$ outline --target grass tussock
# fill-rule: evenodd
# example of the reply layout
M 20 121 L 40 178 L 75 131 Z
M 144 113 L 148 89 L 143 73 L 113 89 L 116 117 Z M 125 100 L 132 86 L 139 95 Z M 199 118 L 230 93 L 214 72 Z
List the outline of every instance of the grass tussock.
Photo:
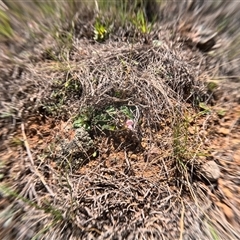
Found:
M 1 155 L 0 176 L 0 235 L 7 239 L 218 239 L 237 239 L 238 230 L 226 221 L 219 223 L 217 219 L 221 214 L 214 207 L 213 192 L 217 190 L 214 184 L 202 180 L 199 172 L 202 164 L 211 158 L 209 143 L 210 137 L 206 133 L 214 114 L 209 103 L 213 104 L 213 90 L 205 83 L 216 77 L 235 78 L 239 75 L 237 46 L 239 35 L 236 31 L 239 6 L 233 1 L 229 3 L 204 1 L 186 2 L 150 1 L 95 1 L 87 2 L 73 1 L 34 1 L 28 4 L 21 2 L 4 2 L 0 7 L 0 49 L 2 53 L 0 68 L 1 109 L 0 130 Z

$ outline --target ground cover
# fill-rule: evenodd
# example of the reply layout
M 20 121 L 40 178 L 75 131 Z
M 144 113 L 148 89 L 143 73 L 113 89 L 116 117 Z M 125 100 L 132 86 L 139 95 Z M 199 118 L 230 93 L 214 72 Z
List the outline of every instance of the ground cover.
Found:
M 1 60 L 0 85 L 1 89 L 0 172 L 0 235 L 2 239 L 239 239 L 239 233 L 239 129 L 240 99 L 238 34 L 237 29 L 239 4 L 235 2 L 193 2 L 175 3 L 151 1 L 136 1 L 131 4 L 126 1 L 81 3 L 76 1 L 62 2 L 45 1 L 41 3 L 34 2 L 30 5 L 4 2 L 0 11 Z

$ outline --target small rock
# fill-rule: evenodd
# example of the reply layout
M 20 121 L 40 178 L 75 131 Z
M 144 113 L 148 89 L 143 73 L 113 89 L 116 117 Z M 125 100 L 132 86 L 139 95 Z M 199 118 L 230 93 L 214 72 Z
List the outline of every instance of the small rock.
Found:
M 220 170 L 218 166 L 215 161 L 208 161 L 208 162 L 202 165 L 201 170 L 201 174 L 207 179 L 211 182 L 213 182 L 217 181 L 220 176 Z

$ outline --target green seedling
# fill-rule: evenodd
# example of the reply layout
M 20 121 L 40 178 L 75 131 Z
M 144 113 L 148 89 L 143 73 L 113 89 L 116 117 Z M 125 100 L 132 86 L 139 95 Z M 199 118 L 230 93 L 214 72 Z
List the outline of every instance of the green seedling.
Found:
M 73 123 L 73 127 L 76 128 L 84 128 L 86 130 L 90 130 L 90 119 L 88 115 L 86 114 L 80 114 Z
M 152 28 L 152 24 L 149 24 L 147 20 L 143 11 L 144 10 L 139 10 L 136 15 L 132 20 L 132 22 L 135 26 L 141 33 L 146 34 L 150 32 Z
M 65 82 L 64 86 L 67 92 L 68 91 L 81 91 L 81 86 L 80 82 L 72 78 L 71 78 Z
M 210 106 L 208 106 L 203 102 L 199 102 L 199 107 L 201 110 L 201 115 L 207 114 L 211 112 L 211 109 L 208 107 Z
M 129 107 L 127 106 L 122 106 L 121 105 L 120 110 L 127 118 L 132 119 L 134 118 L 133 113 Z
M 107 26 L 104 24 L 98 19 L 96 19 L 96 21 L 94 25 L 94 40 L 98 41 L 100 42 L 105 40 L 108 34 Z

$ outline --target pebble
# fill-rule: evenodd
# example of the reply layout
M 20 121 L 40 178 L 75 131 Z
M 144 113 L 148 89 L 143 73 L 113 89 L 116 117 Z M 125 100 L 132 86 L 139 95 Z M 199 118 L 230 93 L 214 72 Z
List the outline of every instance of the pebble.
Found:
M 213 182 L 217 181 L 220 176 L 220 170 L 218 166 L 215 161 L 210 161 L 206 162 L 206 163 L 202 165 L 201 172 L 202 175 L 211 182 Z

